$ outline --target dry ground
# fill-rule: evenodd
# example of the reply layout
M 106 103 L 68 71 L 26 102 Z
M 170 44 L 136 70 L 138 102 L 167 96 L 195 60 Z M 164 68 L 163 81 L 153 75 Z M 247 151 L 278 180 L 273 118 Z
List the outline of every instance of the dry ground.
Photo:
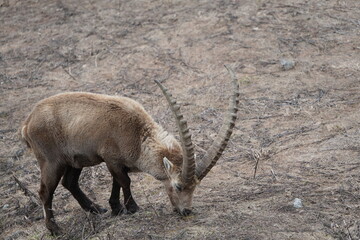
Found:
M 57 221 L 66 233 L 58 239 L 324 239 L 360 239 L 360 52 L 360 0 L 256 0 L 222 1 L 158 0 L 152 1 L 96 0 L 0 0 L 0 218 L 0 239 L 52 239 L 45 228 L 36 194 L 39 183 L 39 171 L 34 157 L 18 140 L 17 129 L 37 101 L 53 94 L 68 91 L 86 91 L 128 96 L 141 102 L 156 121 L 170 131 L 174 128 L 174 120 L 162 95 L 152 80 L 161 78 L 182 104 L 183 111 L 189 122 L 199 154 L 210 145 L 221 123 L 231 91 L 229 77 L 222 64 L 229 64 L 237 73 L 241 90 L 241 104 L 238 123 L 232 139 L 223 157 L 197 189 L 194 200 L 195 215 L 183 219 L 172 212 L 163 187 L 151 177 L 143 174 L 132 175 L 133 193 L 141 208 L 139 213 L 111 218 L 108 214 L 97 216 L 85 213 L 69 193 L 60 185 L 56 191 L 54 205 Z M 82 172 L 81 185 L 91 198 L 107 208 L 112 179 L 103 164 Z M 296 198 L 301 198 L 304 207 L 297 209 L 291 203 Z M 294 66 L 282 65 L 286 61 Z M 30 191 L 26 196 L 22 189 Z

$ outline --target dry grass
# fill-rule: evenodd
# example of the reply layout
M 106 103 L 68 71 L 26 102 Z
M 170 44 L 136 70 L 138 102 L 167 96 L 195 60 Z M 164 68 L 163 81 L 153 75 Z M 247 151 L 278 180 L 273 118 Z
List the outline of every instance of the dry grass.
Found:
M 113 218 L 108 215 L 96 216 L 85 213 L 66 190 L 59 186 L 54 197 L 55 218 L 66 233 L 57 239 L 342 239 L 360 239 L 360 182 L 359 178 L 360 140 L 359 124 L 360 114 L 360 63 L 359 26 L 360 2 L 355 0 L 340 1 L 336 0 L 304 1 L 291 0 L 221 1 L 160 0 L 156 1 L 88 0 L 79 1 L 67 0 L 34 1 L 0 0 L 0 230 L 2 239 L 55 239 L 48 235 L 36 197 L 39 180 L 39 170 L 32 154 L 25 151 L 17 136 L 17 128 L 37 101 L 53 94 L 66 91 L 86 91 L 128 96 L 141 102 L 156 120 L 167 129 L 175 129 L 173 119 L 164 99 L 152 80 L 161 79 L 178 99 L 189 122 L 199 154 L 211 144 L 222 121 L 228 103 L 230 82 L 222 64 L 230 64 L 238 74 L 241 90 L 241 104 L 238 123 L 231 141 L 223 157 L 197 189 L 194 201 L 195 215 L 183 219 L 172 213 L 164 190 L 160 184 L 147 175 L 132 175 L 134 196 L 142 209 L 137 213 Z M 95 201 L 106 207 L 110 192 L 111 180 L 105 166 L 101 165 L 84 171 L 81 178 L 82 189 Z M 284 71 L 280 60 L 294 61 L 294 67 Z M 301 198 L 304 208 L 295 209 L 292 205 L 293 198 Z

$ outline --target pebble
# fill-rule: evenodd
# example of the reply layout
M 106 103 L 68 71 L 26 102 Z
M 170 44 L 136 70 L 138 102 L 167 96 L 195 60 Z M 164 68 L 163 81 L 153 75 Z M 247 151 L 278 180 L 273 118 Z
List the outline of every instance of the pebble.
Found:
M 280 59 L 280 63 L 284 71 L 285 70 L 289 70 L 295 67 L 295 62 L 292 60 L 284 59 Z
M 293 206 L 296 208 L 302 208 L 303 207 L 302 202 L 302 200 L 298 198 L 295 198 L 293 202 Z

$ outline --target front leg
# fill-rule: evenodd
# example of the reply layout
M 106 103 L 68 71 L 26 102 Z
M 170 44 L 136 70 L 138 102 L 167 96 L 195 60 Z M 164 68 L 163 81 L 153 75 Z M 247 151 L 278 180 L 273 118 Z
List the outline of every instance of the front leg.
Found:
M 123 213 L 124 212 L 124 208 L 120 203 L 119 196 L 120 198 L 120 186 L 119 184 L 113 176 L 113 179 L 112 190 L 111 195 L 109 201 L 112 211 L 111 215 L 113 216 L 117 216 Z
M 129 169 L 125 167 L 124 166 L 119 168 L 118 166 L 116 167 L 109 166 L 109 164 L 107 163 L 109 171 L 110 171 L 113 177 L 113 182 L 111 195 L 109 201 L 109 203 L 112 209 L 112 215 L 115 216 L 120 214 L 124 212 L 124 208 L 120 203 L 119 196 L 120 198 L 120 188 L 124 189 L 123 190 L 124 198 L 124 204 L 128 213 L 133 213 L 137 212 L 139 208 L 135 201 L 134 200 L 131 193 L 130 184 L 131 181 L 128 175 L 128 173 Z
M 123 171 L 122 184 L 123 184 L 122 186 L 124 197 L 124 204 L 126 208 L 128 213 L 134 213 L 138 211 L 139 209 L 139 208 L 132 196 L 130 186 L 131 180 L 129 176 L 128 175 L 129 169 L 125 167 Z

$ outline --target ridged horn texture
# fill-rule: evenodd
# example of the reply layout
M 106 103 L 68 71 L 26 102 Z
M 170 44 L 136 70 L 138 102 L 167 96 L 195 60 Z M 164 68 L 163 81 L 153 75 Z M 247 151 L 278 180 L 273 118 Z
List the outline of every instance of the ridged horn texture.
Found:
M 183 155 L 182 176 L 183 183 L 188 184 L 192 182 L 195 176 L 195 166 L 194 147 L 192 143 L 191 136 L 187 123 L 180 111 L 180 107 L 172 96 L 168 91 L 159 81 L 155 80 L 156 84 L 160 87 L 169 104 L 170 108 L 173 113 L 175 117 L 177 126 L 179 131 L 180 138 L 182 146 Z
M 196 176 L 200 182 L 208 173 L 216 163 L 222 154 L 227 145 L 233 130 L 237 116 L 238 107 L 239 101 L 239 85 L 236 77 L 233 71 L 229 67 L 225 65 L 225 67 L 228 71 L 232 79 L 233 89 L 233 93 L 229 109 L 228 114 L 216 138 L 202 159 L 197 163 L 196 170 Z

